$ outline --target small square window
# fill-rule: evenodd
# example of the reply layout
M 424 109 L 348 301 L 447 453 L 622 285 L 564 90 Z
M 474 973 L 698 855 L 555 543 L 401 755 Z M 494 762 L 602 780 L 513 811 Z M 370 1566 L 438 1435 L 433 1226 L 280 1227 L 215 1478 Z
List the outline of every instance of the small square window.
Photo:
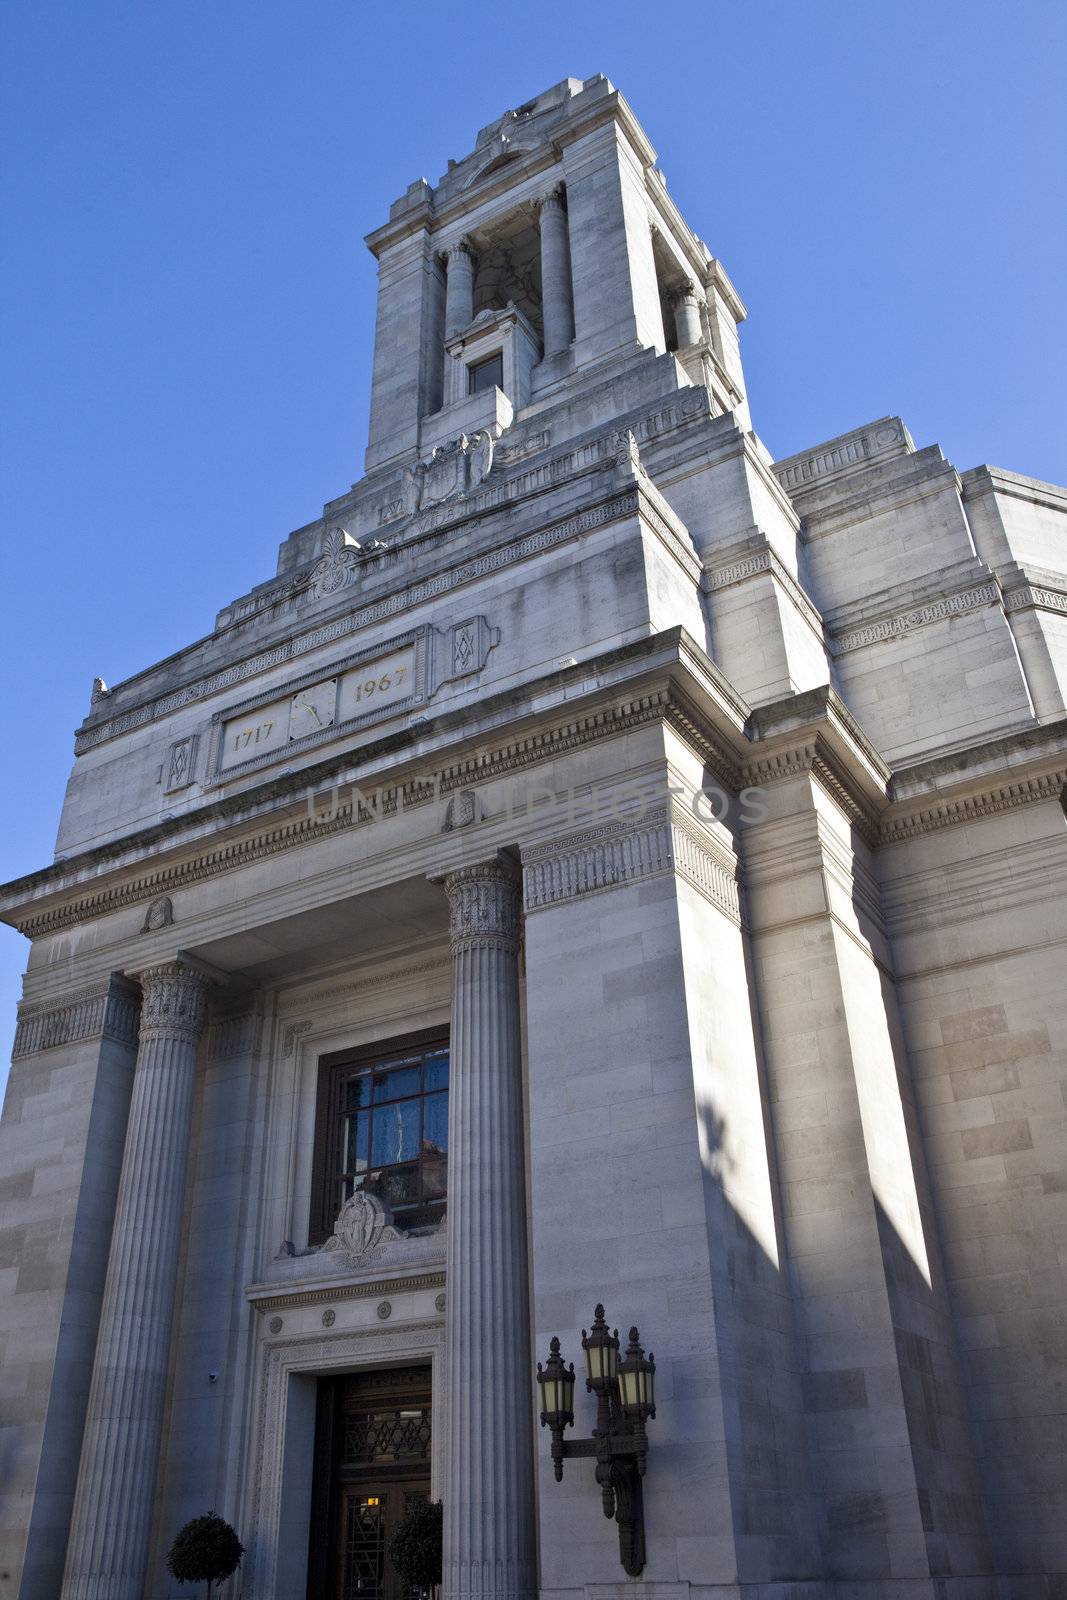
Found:
M 468 368 L 468 393 L 472 395 L 480 393 L 493 387 L 503 388 L 503 356 L 501 351 L 488 359 Z

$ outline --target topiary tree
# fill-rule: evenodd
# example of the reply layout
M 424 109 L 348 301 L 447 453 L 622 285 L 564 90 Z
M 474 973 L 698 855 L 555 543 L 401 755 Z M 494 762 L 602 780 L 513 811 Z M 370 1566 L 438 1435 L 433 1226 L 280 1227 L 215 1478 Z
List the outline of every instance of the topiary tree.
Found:
M 207 1597 L 211 1600 L 213 1583 L 227 1579 L 239 1565 L 244 1549 L 234 1529 L 223 1519 L 213 1512 L 190 1520 L 177 1534 L 166 1559 L 169 1570 L 180 1583 L 207 1581 Z
M 442 1581 L 443 1506 L 441 1502 L 431 1502 L 419 1498 L 410 1502 L 390 1538 L 388 1549 L 389 1559 L 398 1577 L 407 1584 L 422 1591 L 427 1598 L 432 1589 Z

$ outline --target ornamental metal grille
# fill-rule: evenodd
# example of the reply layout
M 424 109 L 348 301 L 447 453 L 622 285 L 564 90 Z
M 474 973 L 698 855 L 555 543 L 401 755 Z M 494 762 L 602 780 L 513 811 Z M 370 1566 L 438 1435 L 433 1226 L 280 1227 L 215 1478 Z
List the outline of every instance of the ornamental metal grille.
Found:
M 431 1433 L 429 1409 L 406 1409 L 385 1412 L 363 1413 L 350 1413 L 345 1416 L 342 1449 L 342 1465 L 351 1466 L 406 1461 L 429 1461 Z

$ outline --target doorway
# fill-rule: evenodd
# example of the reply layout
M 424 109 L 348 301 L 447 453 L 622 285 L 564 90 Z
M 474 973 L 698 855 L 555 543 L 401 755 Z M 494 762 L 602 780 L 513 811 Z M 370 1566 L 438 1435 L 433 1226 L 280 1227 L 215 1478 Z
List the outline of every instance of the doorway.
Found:
M 431 1425 L 431 1368 L 423 1366 L 342 1375 L 318 1381 L 315 1454 L 309 1557 L 307 1600 L 412 1600 L 413 1592 L 394 1574 L 387 1547 L 393 1530 L 411 1499 L 430 1497 Z

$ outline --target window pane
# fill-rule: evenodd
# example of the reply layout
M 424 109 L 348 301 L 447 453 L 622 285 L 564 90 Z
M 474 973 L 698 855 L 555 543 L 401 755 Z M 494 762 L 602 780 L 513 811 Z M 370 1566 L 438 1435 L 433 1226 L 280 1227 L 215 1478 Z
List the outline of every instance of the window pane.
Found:
M 426 1057 L 424 1087 L 427 1092 L 438 1089 L 447 1089 L 448 1083 L 449 1057 L 447 1051 L 440 1051 Z
M 376 1103 L 386 1100 L 393 1100 L 418 1093 L 420 1089 L 420 1071 L 418 1066 L 406 1066 L 387 1071 L 376 1071 L 374 1075 L 374 1094 Z
M 368 1104 L 370 1097 L 370 1075 L 366 1073 L 348 1079 L 345 1086 L 344 1109 L 349 1112 L 354 1111 Z
M 469 394 L 480 393 L 495 386 L 503 388 L 503 369 L 502 354 L 498 354 L 475 366 L 469 367 Z
M 375 1193 L 379 1194 L 388 1207 L 393 1208 L 404 1205 L 418 1198 L 418 1164 L 413 1162 L 405 1165 L 389 1168 L 375 1176 L 373 1187 Z
M 416 1159 L 418 1155 L 419 1127 L 419 1100 L 410 1100 L 395 1105 L 378 1107 L 374 1112 L 372 1162 L 375 1167 L 391 1165 Z
M 447 1151 L 447 1137 L 448 1129 L 447 1108 L 448 1098 L 446 1092 L 427 1096 L 424 1101 L 423 1153 L 443 1153 Z
M 369 1126 L 370 1118 L 369 1113 L 364 1112 L 347 1118 L 344 1161 L 344 1170 L 348 1172 L 361 1173 L 366 1170 L 368 1161 Z

